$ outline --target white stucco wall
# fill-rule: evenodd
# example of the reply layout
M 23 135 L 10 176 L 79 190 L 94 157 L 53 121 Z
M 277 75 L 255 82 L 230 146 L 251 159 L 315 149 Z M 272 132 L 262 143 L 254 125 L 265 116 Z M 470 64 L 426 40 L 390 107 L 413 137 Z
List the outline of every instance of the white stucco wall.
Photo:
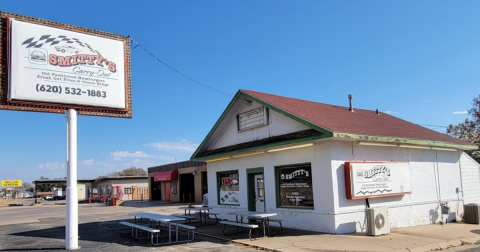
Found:
M 269 110 L 269 125 L 264 126 L 238 132 L 237 119 L 233 117 L 229 124 L 210 149 L 215 149 L 242 143 L 261 139 L 269 137 L 291 133 L 309 129 L 308 127 L 282 115 L 272 110 Z M 246 105 L 237 113 L 241 113 L 261 107 L 263 106 L 253 101 L 251 105 Z
M 403 227 L 436 223 L 448 217 L 448 221 L 458 220 L 463 211 L 463 204 L 456 192 L 457 187 L 461 188 L 459 157 L 458 152 L 439 151 L 390 147 L 360 146 L 354 143 L 342 142 L 317 142 L 314 146 L 220 161 L 208 163 L 209 205 L 216 209 L 212 211 L 221 213 L 220 218 L 234 220 L 236 216 L 230 216 L 225 213 L 235 210 L 247 210 L 248 206 L 247 197 L 247 169 L 263 167 L 264 171 L 266 210 L 277 212 L 278 218 L 287 220 L 286 227 L 332 233 L 342 233 L 361 232 L 366 230 L 365 215 L 366 200 L 350 200 L 346 198 L 344 171 L 344 163 L 348 161 L 355 161 L 408 162 L 410 170 L 412 193 L 407 195 L 369 199 L 370 207 L 389 207 L 390 227 Z M 275 167 L 278 166 L 299 163 L 311 163 L 314 195 L 314 210 L 276 208 Z M 239 196 L 240 206 L 219 205 L 217 195 L 217 172 L 239 170 Z M 439 206 L 440 202 L 448 202 L 451 214 L 442 216 Z
M 333 193 L 330 164 L 330 153 L 329 142 L 308 147 L 258 155 L 208 163 L 209 206 L 216 208 L 211 212 L 217 212 L 221 213 L 220 218 L 224 219 L 235 220 L 235 216 L 225 214 L 235 210 L 247 210 L 248 206 L 247 197 L 247 169 L 264 167 L 265 201 L 267 211 L 275 211 L 279 215 L 275 218 L 287 220 L 284 226 L 287 227 L 326 232 L 334 232 L 333 203 Z M 298 209 L 277 208 L 275 184 L 275 166 L 294 164 L 300 163 L 311 163 L 312 171 L 312 179 L 314 194 L 314 210 Z M 235 206 L 219 205 L 217 195 L 217 173 L 221 171 L 229 171 L 232 170 L 238 170 L 239 174 L 239 202 L 240 206 Z
M 335 203 L 335 217 L 336 233 L 344 233 L 365 231 L 365 214 L 366 200 L 350 200 L 346 198 L 343 162 L 354 161 L 409 162 L 412 193 L 407 195 L 369 199 L 370 207 L 389 207 L 390 227 L 403 227 L 435 223 L 448 218 L 448 222 L 459 219 L 458 215 L 462 212 L 463 206 L 456 192 L 456 188 L 461 186 L 458 152 L 391 147 L 359 146 L 353 143 L 338 143 L 332 143 L 332 155 L 333 181 L 336 181 L 337 187 L 334 191 Z M 439 202 L 447 202 L 452 214 L 441 216 Z
M 465 153 L 461 153 L 460 163 L 461 162 L 463 193 L 464 203 L 466 204 L 473 203 L 480 204 L 480 165 L 473 159 Z

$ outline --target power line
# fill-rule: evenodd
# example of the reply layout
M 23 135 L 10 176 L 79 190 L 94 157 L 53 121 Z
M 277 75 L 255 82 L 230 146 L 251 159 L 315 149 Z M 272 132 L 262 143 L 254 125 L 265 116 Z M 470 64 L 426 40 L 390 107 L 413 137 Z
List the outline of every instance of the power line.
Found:
M 231 95 L 222 91 L 209 86 L 202 83 L 186 75 L 174 68 L 169 65 L 160 59 L 150 52 L 140 44 L 134 40 L 130 36 L 131 42 L 132 42 L 136 44 L 136 46 L 132 49 L 139 47 L 159 62 L 178 74 L 191 81 L 204 87 L 222 94 L 228 96 L 233 97 L 233 95 Z M 241 99 L 244 100 L 246 99 Z
M 431 127 L 435 127 L 448 128 L 448 126 L 443 126 L 433 125 L 423 124 L 419 124 L 417 125 Z

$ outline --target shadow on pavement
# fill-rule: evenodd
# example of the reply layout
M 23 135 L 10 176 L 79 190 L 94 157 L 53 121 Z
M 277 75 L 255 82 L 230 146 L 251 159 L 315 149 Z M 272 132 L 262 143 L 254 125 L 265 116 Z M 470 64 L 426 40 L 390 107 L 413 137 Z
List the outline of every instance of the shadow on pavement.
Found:
M 150 238 L 147 233 L 142 239 L 136 239 L 131 237 L 131 228 L 123 227 L 121 231 L 118 223 L 121 221 L 133 222 L 132 218 L 107 221 L 103 221 L 91 222 L 79 224 L 79 244 L 82 244 L 82 249 L 94 248 L 98 248 L 100 243 L 115 244 L 130 247 L 153 247 L 150 242 Z M 41 229 L 29 231 L 6 234 L 9 238 L 6 237 L 8 242 L 3 244 L 1 251 L 41 250 L 61 250 L 65 249 L 64 245 L 65 241 L 65 227 L 53 227 L 51 228 Z M 185 232 L 179 232 L 179 240 L 183 240 L 187 238 Z M 202 242 L 204 239 L 196 235 L 194 241 L 189 243 Z M 159 238 L 159 241 L 168 241 L 168 236 Z M 166 231 L 161 228 L 161 235 L 166 235 Z M 29 239 L 23 239 L 20 237 L 29 237 Z M 52 219 L 43 219 L 46 220 L 54 220 Z

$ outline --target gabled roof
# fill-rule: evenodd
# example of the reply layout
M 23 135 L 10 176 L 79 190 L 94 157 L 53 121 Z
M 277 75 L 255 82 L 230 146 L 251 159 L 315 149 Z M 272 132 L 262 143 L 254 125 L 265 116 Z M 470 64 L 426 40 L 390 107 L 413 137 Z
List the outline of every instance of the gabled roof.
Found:
M 375 111 L 359 109 L 354 108 L 354 112 L 349 111 L 349 107 L 344 107 L 291 98 L 246 90 L 240 90 L 251 96 L 263 101 L 298 117 L 315 124 L 332 132 L 374 136 L 415 139 L 453 143 L 464 145 L 475 145 L 471 143 L 431 130 L 384 113 L 377 115 Z
M 237 100 L 241 99 L 254 101 L 290 118 L 308 126 L 324 134 L 324 137 L 344 138 L 360 140 L 414 144 L 449 147 L 464 149 L 478 149 L 476 145 L 423 127 L 384 113 L 377 114 L 376 111 L 366 110 L 354 108 L 354 112 L 349 111 L 348 107 L 332 105 L 263 93 L 249 90 L 239 90 L 225 111 L 194 154 L 192 155 L 192 159 L 196 159 L 206 152 L 204 146 Z

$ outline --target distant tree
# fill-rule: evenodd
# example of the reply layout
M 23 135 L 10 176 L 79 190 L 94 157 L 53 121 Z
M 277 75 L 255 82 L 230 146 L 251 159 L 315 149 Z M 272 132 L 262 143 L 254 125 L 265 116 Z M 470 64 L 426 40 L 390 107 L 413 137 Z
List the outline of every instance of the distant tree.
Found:
M 40 192 L 51 192 L 52 190 L 53 184 L 49 183 L 38 183 L 38 185 L 34 183 L 37 191 Z M 48 178 L 41 176 L 39 180 L 48 180 Z
M 32 184 L 28 182 L 23 182 L 22 185 L 23 188 L 27 191 L 33 192 L 34 188 L 33 184 Z
M 474 99 L 472 103 L 473 107 L 467 111 L 470 118 L 466 118 L 464 122 L 457 125 L 450 124 L 447 129 L 447 134 L 460 139 L 468 141 L 476 145 L 480 145 L 480 94 L 479 97 Z M 480 163 L 480 151 L 476 150 L 472 150 L 470 151 L 464 151 L 469 155 L 478 162 Z
M 143 168 L 129 167 L 131 168 L 127 168 L 121 171 L 114 172 L 108 173 L 109 174 L 102 176 L 97 177 L 99 178 L 112 177 L 134 176 L 147 176 L 148 174 Z
M 38 192 L 51 192 L 52 190 L 53 185 L 49 183 L 45 184 L 47 183 L 42 183 L 37 186 L 36 187 Z

